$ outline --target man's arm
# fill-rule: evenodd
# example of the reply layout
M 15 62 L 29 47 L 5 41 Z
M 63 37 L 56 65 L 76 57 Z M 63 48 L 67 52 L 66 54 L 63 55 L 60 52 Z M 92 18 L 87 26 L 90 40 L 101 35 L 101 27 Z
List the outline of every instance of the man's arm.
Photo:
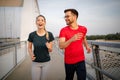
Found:
M 59 45 L 60 49 L 64 49 L 65 48 L 73 41 L 70 39 L 66 41 L 65 42 L 65 38 L 59 38 Z
M 87 53 L 90 53 L 91 52 L 91 48 L 90 48 L 86 39 L 86 37 L 85 35 L 83 42 L 84 45 L 87 51 Z
M 59 46 L 62 50 L 63 49 L 70 45 L 70 43 L 76 41 L 76 40 L 80 40 L 82 38 L 83 34 L 82 33 L 78 33 L 73 36 L 73 37 L 66 41 L 65 37 L 59 38 Z

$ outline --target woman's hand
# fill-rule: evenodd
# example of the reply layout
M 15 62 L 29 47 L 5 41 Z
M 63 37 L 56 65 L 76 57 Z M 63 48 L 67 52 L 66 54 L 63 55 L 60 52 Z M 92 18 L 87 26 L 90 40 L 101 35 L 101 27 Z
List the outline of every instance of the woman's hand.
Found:
M 46 42 L 46 47 L 47 47 L 49 52 L 52 52 L 52 42 Z
M 31 57 L 32 62 L 33 61 L 37 58 L 33 55 Z

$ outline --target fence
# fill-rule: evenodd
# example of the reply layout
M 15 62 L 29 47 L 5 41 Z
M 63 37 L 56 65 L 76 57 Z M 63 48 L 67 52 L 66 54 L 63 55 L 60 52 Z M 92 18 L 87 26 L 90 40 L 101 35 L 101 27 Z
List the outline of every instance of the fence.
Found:
M 90 46 L 91 44 L 92 50 L 92 55 L 93 55 L 91 60 L 86 60 L 87 69 L 87 73 L 94 77 L 95 80 L 119 80 L 120 78 L 120 43 L 118 42 L 119 43 L 115 42 L 103 42 L 89 41 Z
M 15 69 L 15 67 L 19 65 L 24 59 L 26 55 L 27 52 L 26 49 L 27 51 L 26 47 L 27 49 L 26 42 L 27 41 L 21 41 L 23 42 L 19 42 L 3 45 L 5 46 L 0 46 L 0 80 L 4 80 L 7 76 L 8 75 Z

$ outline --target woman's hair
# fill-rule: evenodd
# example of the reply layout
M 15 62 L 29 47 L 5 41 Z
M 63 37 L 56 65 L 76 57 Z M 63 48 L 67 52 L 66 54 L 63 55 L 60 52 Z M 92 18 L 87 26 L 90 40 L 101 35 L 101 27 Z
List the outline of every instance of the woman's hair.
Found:
M 43 17 L 46 23 L 46 18 L 42 15 L 38 15 L 36 18 L 36 22 L 39 17 Z M 48 32 L 44 27 L 44 29 L 46 32 L 46 39 L 49 40 L 49 36 Z
M 38 15 L 36 18 L 36 22 L 39 17 L 43 17 L 46 22 L 46 18 L 42 15 Z

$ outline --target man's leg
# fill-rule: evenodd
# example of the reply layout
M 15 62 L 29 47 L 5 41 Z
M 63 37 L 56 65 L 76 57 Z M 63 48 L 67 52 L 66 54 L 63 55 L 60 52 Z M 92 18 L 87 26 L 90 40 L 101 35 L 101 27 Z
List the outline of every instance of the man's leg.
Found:
M 75 67 L 74 64 L 65 64 L 65 66 L 66 78 L 65 80 L 73 80 L 74 75 L 75 71 Z
M 78 80 L 86 80 L 86 70 L 85 61 L 84 61 L 77 63 L 76 66 L 77 79 Z

